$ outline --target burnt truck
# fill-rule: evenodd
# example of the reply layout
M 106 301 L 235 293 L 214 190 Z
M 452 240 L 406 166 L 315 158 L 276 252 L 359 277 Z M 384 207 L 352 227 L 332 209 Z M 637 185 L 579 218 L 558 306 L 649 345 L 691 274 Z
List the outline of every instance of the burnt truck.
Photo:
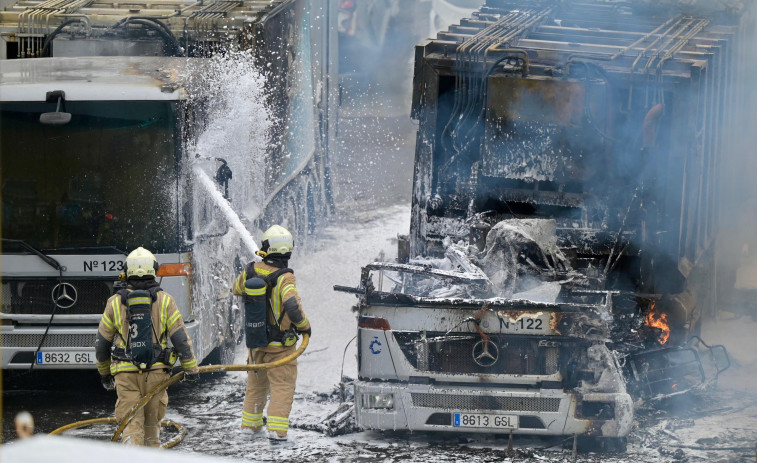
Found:
M 0 12 L 0 135 L 2 196 L 2 309 L 0 313 L 0 355 L 3 369 L 95 369 L 94 339 L 106 301 L 119 287 L 127 253 L 142 245 L 157 255 L 159 283 L 175 298 L 193 340 L 197 359 L 232 364 L 234 349 L 242 334 L 241 313 L 234 303 L 230 285 L 244 262 L 252 257 L 252 238 L 243 229 L 281 222 L 302 241 L 332 208 L 328 174 L 332 112 L 336 106 L 337 63 L 328 56 L 337 38 L 328 13 L 331 0 L 216 1 L 166 0 L 123 2 L 92 0 L 32 0 L 13 3 Z M 249 111 L 249 94 L 266 102 Z
M 411 116 L 419 122 L 409 236 L 400 236 L 397 262 L 375 262 L 363 268 L 359 286 L 334 288 L 358 294 L 358 378 L 355 384 L 356 422 L 362 428 L 574 436 L 577 443 L 598 444 L 607 449 L 623 449 L 632 424 L 636 399 L 658 399 L 708 386 L 729 363 L 724 346 L 707 346 L 699 337 L 700 319 L 716 309 L 716 238 L 720 207 L 731 192 L 724 176 L 738 171 L 734 139 L 744 126 L 739 114 L 748 99 L 741 79 L 746 30 L 751 30 L 751 12 L 743 2 L 547 1 L 488 0 L 475 14 L 416 47 Z

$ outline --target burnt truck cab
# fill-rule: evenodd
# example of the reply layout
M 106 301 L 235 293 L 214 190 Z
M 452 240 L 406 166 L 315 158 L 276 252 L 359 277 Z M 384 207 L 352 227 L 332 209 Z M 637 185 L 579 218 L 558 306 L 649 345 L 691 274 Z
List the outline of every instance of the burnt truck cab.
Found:
M 624 447 L 624 437 L 630 432 L 633 416 L 633 404 L 615 355 L 604 345 L 610 334 L 612 308 L 617 291 L 567 291 L 552 283 L 519 286 L 511 297 L 495 296 L 497 282 L 479 269 L 482 262 L 473 263 L 464 246 L 447 243 L 447 251 L 442 258 L 412 260 L 407 264 L 375 262 L 363 268 L 360 287 L 336 289 L 358 293 L 358 380 L 355 384 L 356 424 L 367 429 L 393 429 L 546 435 L 578 435 L 600 438 L 608 448 Z

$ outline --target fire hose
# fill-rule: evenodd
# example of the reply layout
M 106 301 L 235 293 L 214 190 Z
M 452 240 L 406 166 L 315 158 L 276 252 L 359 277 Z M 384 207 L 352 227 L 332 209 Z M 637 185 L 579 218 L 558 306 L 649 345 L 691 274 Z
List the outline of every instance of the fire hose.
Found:
M 271 369 L 288 363 L 294 360 L 304 352 L 309 342 L 309 334 L 304 334 L 300 346 L 289 356 L 270 363 L 238 365 L 209 365 L 199 367 L 199 373 L 207 373 L 223 371 L 251 371 Z M 184 378 L 183 371 L 172 376 L 151 390 L 131 409 L 120 423 L 111 440 L 113 442 L 117 441 L 125 428 L 142 408 L 156 395 Z M 61 427 L 49 433 L 51 435 L 58 435 L 68 430 L 75 429 L 90 425 L 116 423 L 118 422 L 115 417 L 104 417 L 75 422 Z M 186 429 L 179 424 L 168 420 L 163 420 L 160 425 L 172 426 L 179 432 L 179 436 L 164 444 L 162 448 L 171 448 L 180 442 L 186 435 Z

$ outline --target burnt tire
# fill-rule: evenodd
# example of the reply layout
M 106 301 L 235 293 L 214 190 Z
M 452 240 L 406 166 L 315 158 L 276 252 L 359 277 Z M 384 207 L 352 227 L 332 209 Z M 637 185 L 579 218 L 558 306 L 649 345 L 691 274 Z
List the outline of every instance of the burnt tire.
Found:
M 620 453 L 625 453 L 627 449 L 627 438 L 623 437 L 604 437 L 578 436 L 577 448 L 579 452 Z

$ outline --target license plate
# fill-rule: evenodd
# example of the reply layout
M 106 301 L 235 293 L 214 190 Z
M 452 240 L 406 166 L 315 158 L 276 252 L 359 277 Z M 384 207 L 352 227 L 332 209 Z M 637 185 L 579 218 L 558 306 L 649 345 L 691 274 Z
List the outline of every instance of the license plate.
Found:
M 484 428 L 507 429 L 518 429 L 518 415 L 479 414 L 463 413 L 454 413 L 454 427 L 461 427 Z
M 41 351 L 37 353 L 36 364 L 43 365 L 83 365 L 96 364 L 94 352 L 88 351 Z
M 523 313 L 518 315 L 509 313 L 504 311 L 498 311 L 499 325 L 499 332 L 504 333 L 535 334 L 544 335 L 553 335 L 554 331 L 551 326 L 550 321 L 550 312 L 545 312 Z

